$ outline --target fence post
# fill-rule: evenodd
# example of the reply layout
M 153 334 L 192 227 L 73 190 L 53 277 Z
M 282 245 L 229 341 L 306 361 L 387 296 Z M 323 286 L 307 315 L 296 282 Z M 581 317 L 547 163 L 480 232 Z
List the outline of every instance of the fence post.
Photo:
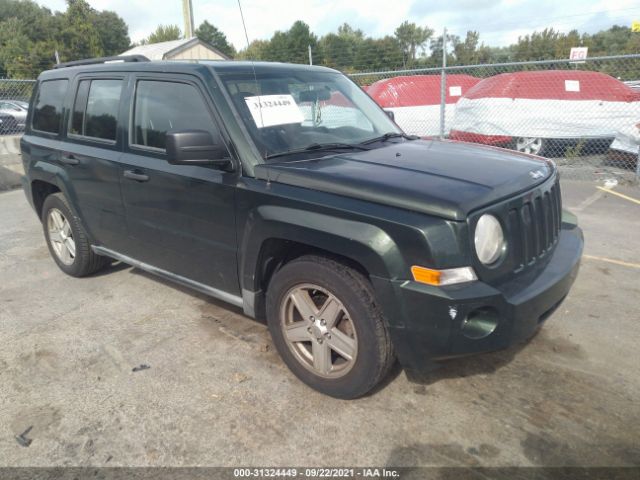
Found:
M 443 47 L 442 65 L 441 76 L 440 109 L 440 140 L 444 139 L 445 133 L 446 100 L 446 68 L 447 62 L 446 43 L 446 38 L 447 30 L 445 26 L 443 33 L 443 42 L 442 49 Z

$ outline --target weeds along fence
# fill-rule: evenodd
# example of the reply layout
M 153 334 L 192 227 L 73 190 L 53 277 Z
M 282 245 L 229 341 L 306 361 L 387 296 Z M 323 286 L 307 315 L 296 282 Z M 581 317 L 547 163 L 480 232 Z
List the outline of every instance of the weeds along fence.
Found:
M 636 183 L 640 174 L 638 158 L 640 142 L 640 92 L 637 88 L 640 77 L 640 54 L 591 58 L 581 62 L 565 60 L 519 62 L 356 73 L 351 75 L 384 109 L 393 112 L 397 124 L 408 133 L 426 137 L 440 137 L 518 150 L 551 158 L 558 164 L 565 178 L 592 180 L 614 179 Z

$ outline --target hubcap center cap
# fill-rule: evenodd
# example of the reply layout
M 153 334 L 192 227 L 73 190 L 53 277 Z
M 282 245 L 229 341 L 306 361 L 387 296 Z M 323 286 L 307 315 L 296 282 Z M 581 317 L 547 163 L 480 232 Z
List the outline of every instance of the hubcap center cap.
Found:
M 310 326 L 311 330 L 311 334 L 314 338 L 319 339 L 323 338 L 323 337 L 328 331 L 328 330 L 325 325 L 322 325 L 320 320 L 316 318 L 316 320 L 312 322 Z

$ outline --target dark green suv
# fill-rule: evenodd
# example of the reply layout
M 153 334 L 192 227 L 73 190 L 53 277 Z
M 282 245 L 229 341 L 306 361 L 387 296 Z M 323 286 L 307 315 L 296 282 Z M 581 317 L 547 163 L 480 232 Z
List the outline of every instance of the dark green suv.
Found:
M 276 348 L 293 373 L 314 389 L 335 397 L 352 398 L 366 394 L 382 380 L 396 360 L 410 373 L 423 376 L 445 358 L 503 348 L 530 337 L 566 296 L 577 274 L 583 244 L 582 233 L 570 216 L 562 211 L 558 173 L 553 163 L 537 157 L 463 143 L 417 139 L 406 135 L 352 80 L 329 68 L 270 63 L 218 62 L 183 63 L 146 61 L 137 56 L 116 63 L 80 62 L 42 73 L 33 96 L 22 144 L 25 193 L 41 220 L 51 255 L 63 271 L 76 277 L 92 274 L 115 259 L 159 275 L 243 308 L 245 315 L 266 320 Z

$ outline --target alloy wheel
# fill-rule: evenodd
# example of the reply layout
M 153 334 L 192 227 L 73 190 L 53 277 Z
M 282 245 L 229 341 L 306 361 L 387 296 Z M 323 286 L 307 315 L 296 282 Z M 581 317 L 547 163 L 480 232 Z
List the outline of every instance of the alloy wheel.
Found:
M 357 336 L 354 323 L 348 311 L 336 296 L 324 288 L 311 284 L 301 284 L 290 289 L 284 297 L 280 311 L 280 323 L 285 342 L 296 358 L 304 367 L 320 377 L 335 379 L 346 375 L 354 365 L 357 355 Z
M 60 210 L 53 208 L 48 212 L 47 224 L 49 239 L 53 250 L 59 260 L 66 265 L 73 264 L 76 254 L 76 247 L 71 227 L 69 222 Z
M 528 154 L 539 155 L 542 150 L 543 142 L 542 138 L 528 137 L 519 137 L 516 141 L 516 150 Z

